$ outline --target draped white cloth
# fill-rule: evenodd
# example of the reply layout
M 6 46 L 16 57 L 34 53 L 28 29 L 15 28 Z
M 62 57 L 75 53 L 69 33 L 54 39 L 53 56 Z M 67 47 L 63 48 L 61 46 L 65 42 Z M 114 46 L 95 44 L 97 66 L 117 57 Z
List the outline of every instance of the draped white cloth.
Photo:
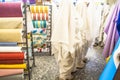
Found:
M 74 7 L 71 5 L 73 5 L 71 0 L 67 1 L 68 0 L 62 0 L 60 6 L 59 4 L 60 8 L 59 6 L 59 13 L 58 11 L 59 15 L 58 13 L 57 18 L 55 22 L 56 22 L 54 26 L 54 29 L 53 29 L 51 41 L 54 43 L 62 43 L 66 45 L 66 47 L 67 45 L 66 50 L 71 52 L 72 54 L 74 52 L 74 48 L 73 47 L 75 41 L 74 37 L 75 39 L 75 18 L 74 14 L 75 16 L 74 11 L 75 10 Z
M 61 74 L 58 76 L 64 80 L 73 78 L 72 77 L 71 74 L 71 72 L 75 70 L 76 63 L 79 63 L 80 65 L 81 58 L 80 61 L 76 61 L 76 56 L 80 57 L 80 50 L 81 50 L 80 48 L 82 44 L 80 29 L 79 23 L 77 22 L 76 18 L 75 14 L 76 16 L 75 6 L 74 8 L 72 0 L 62 0 L 60 4 L 59 5 L 59 9 L 56 15 L 55 14 L 56 18 L 54 18 L 54 22 L 55 21 L 53 25 L 51 41 L 52 41 L 52 53 L 54 54 L 59 67 L 59 73 Z M 75 53 L 75 52 L 79 52 L 79 55 Z M 79 20 L 79 21 L 83 22 L 80 20 Z

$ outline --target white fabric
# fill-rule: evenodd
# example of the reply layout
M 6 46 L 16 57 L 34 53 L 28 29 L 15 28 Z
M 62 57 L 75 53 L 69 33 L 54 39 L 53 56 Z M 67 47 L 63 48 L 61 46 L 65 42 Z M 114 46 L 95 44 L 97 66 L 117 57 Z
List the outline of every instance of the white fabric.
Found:
M 27 9 L 27 33 L 29 33 L 34 30 L 33 24 L 32 23 L 32 19 L 30 11 Z
M 21 48 L 22 49 L 23 48 L 19 47 L 14 46 L 16 47 L 6 46 L 8 47 L 4 46 L 0 46 L 0 52 L 22 52 Z
M 82 26 L 82 21 L 81 19 L 77 20 L 75 14 L 76 16 L 76 12 L 75 9 L 71 0 L 62 0 L 59 6 L 59 10 L 55 16 L 56 16 L 56 20 L 54 19 L 55 21 L 53 27 L 51 42 L 52 40 L 52 53 L 54 54 L 58 64 L 59 68 L 59 73 L 61 74 L 58 76 L 64 80 L 73 78 L 71 76 L 71 72 L 74 71 L 75 71 L 76 67 L 77 63 L 79 64 L 82 62 L 78 61 L 82 59 L 76 60 L 77 57 L 82 56 L 79 54 L 81 53 L 77 54 L 74 52 L 79 52 L 82 50 L 78 48 L 81 48 L 82 44 L 81 32 L 80 31 L 80 26 Z M 76 21 L 81 21 L 79 22 Z M 80 50 L 78 51 L 75 50 Z
M 59 12 L 59 15 L 58 13 L 57 17 L 54 29 L 52 35 L 51 41 L 57 43 L 63 43 L 67 45 L 66 50 L 71 52 L 72 54 L 74 51 L 73 47 L 74 43 L 75 39 L 74 41 L 75 33 L 75 20 L 74 22 L 75 18 L 74 15 L 75 15 L 73 10 L 75 10 L 73 6 L 72 7 L 72 3 L 71 0 L 67 1 L 68 0 L 65 0 L 61 1 Z

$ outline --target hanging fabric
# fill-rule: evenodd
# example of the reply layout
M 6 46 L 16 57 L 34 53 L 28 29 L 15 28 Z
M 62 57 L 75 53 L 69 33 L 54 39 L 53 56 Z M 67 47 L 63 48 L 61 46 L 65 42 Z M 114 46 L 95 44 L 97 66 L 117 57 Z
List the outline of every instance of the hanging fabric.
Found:
M 113 6 L 113 8 L 111 10 L 110 14 L 109 14 L 107 19 L 106 22 L 104 31 L 106 34 L 107 35 L 104 48 L 103 53 L 104 57 L 106 58 L 111 55 L 117 41 L 118 41 L 118 37 L 119 37 L 116 25 L 117 25 L 116 21 L 117 21 L 119 13 L 120 7 L 118 3 L 114 6 L 116 7 Z

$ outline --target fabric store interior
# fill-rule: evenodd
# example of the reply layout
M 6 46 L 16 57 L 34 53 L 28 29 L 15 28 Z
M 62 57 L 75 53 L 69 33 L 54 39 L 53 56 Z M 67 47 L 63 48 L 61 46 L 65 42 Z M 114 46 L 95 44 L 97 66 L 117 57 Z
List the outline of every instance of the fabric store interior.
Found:
M 119 65 L 120 59 L 120 37 L 119 39 L 120 33 L 120 0 L 0 0 L 0 80 L 120 80 L 120 63 Z

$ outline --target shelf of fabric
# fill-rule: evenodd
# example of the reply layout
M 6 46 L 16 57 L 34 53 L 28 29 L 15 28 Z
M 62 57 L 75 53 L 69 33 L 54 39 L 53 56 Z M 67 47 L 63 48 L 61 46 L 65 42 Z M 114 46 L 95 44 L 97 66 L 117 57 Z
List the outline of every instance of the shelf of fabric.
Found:
M 0 12 L 0 26 L 1 24 L 0 29 L 0 72 L 2 72 L 6 73 L 6 74 L 0 74 L 0 76 L 5 76 L 13 74 L 15 75 L 16 72 L 16 74 L 20 74 L 20 73 L 24 75 L 26 69 L 28 72 L 28 74 L 29 80 L 31 79 L 30 76 L 30 72 L 29 59 L 28 48 L 27 37 L 23 37 L 27 35 L 26 21 L 25 18 L 27 17 L 23 15 L 27 13 L 25 12 L 26 8 L 26 5 L 22 4 L 24 3 L 18 2 L 6 2 L 4 3 L 0 3 L 0 10 L 3 12 Z M 26 47 L 26 50 L 23 51 L 23 47 Z M 7 74 L 7 70 L 8 70 L 8 74 Z M 23 42 L 24 41 L 26 42 Z M 20 46 L 22 47 L 19 47 Z
M 32 45 L 34 49 L 32 50 L 34 50 L 33 53 L 37 51 L 37 52 L 40 51 L 38 52 L 45 51 L 43 52 L 48 51 L 49 53 L 47 44 L 48 42 L 47 43 L 47 39 L 51 40 L 49 39 L 51 38 L 47 38 L 52 36 L 48 36 L 48 32 L 50 34 L 51 29 L 50 25 L 51 27 L 51 17 L 53 16 L 50 15 L 51 13 L 50 9 L 51 10 L 49 5 L 30 5 L 30 11 L 32 19 L 33 27 L 36 29 L 32 31 Z M 51 47 L 50 45 L 49 47 Z M 51 55 L 51 52 L 50 53 Z

